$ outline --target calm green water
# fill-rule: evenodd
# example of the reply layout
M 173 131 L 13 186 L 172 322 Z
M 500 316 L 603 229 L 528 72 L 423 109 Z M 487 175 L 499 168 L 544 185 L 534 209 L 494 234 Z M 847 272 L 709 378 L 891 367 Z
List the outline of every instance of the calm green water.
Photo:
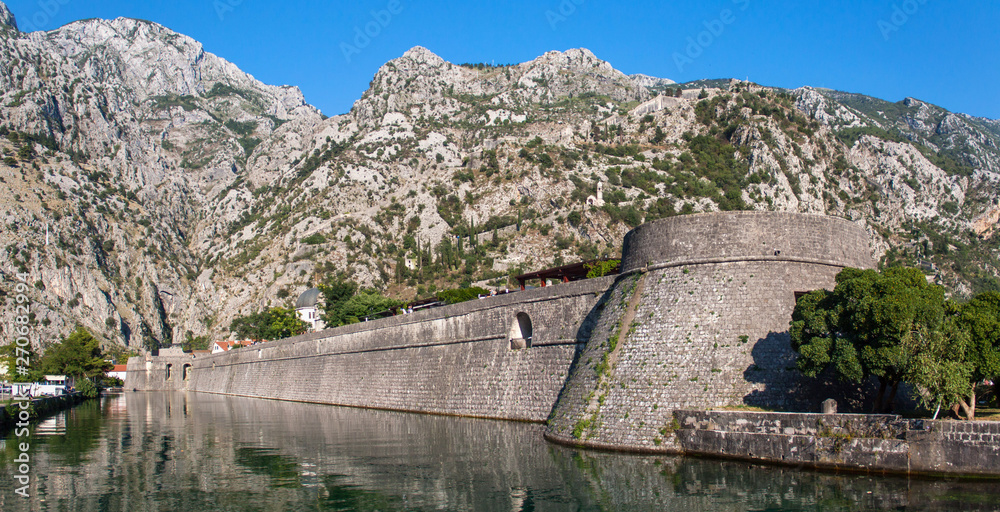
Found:
M 889 477 L 850 476 L 704 460 L 597 453 L 564 448 L 543 442 L 538 425 L 427 416 L 186 393 L 128 393 L 86 403 L 38 425 L 32 435 L 32 496 L 28 501 L 13 494 L 14 438 L 8 435 L 0 468 L 0 510 L 116 511 L 455 510 L 509 511 L 654 510 L 712 511 L 719 510 L 853 510 L 876 509 L 947 510 L 1000 510 L 1000 484 L 994 482 L 928 481 Z

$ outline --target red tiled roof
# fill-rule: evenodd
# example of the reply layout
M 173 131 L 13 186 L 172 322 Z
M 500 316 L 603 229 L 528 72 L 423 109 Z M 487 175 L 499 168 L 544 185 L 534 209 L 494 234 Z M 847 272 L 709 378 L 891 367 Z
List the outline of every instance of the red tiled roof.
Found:
M 114 365 L 112 371 L 115 372 L 126 372 L 127 370 L 127 365 L 123 364 L 119 365 Z
M 247 346 L 251 346 L 256 341 L 250 340 L 242 340 L 238 341 L 218 341 L 213 344 L 217 345 L 225 351 L 230 350 L 234 346 L 240 346 L 238 345 Z

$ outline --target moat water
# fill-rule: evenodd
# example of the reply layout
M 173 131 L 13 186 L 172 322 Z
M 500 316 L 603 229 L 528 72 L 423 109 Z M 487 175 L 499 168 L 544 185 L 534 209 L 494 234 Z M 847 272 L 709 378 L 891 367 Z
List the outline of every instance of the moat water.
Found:
M 90 401 L 38 424 L 31 433 L 31 498 L 16 496 L 13 475 L 18 440 L 10 432 L 3 443 L 0 467 L 0 510 L 119 511 L 155 511 L 440 510 L 523 511 L 682 510 L 686 512 L 728 510 L 1000 510 L 1000 482 L 910 479 L 899 477 L 836 474 L 689 458 L 626 455 L 577 450 L 545 443 L 540 425 L 385 412 L 189 393 L 127 393 Z

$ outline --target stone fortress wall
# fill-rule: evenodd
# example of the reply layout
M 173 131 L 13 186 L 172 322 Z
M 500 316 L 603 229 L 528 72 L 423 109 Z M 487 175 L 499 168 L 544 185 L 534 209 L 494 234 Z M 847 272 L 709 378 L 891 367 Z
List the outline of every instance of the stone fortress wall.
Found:
M 129 360 L 126 390 L 186 390 L 242 396 L 391 410 L 541 422 L 546 419 L 562 387 L 578 346 L 589 337 L 590 326 L 594 323 L 594 307 L 614 280 L 613 276 L 539 288 L 357 324 L 207 356 L 170 355 Z
M 670 432 L 674 410 L 746 405 L 815 411 L 826 396 L 816 393 L 796 369 L 787 331 L 797 293 L 833 287 L 836 274 L 844 267 L 870 268 L 874 265 L 865 231 L 854 223 L 835 217 L 778 212 L 735 212 L 674 217 L 638 227 L 625 237 L 622 272 L 609 294 L 590 339 L 584 347 L 552 413 L 545 436 L 552 441 L 585 446 L 646 451 L 678 451 Z
M 797 292 L 833 286 L 835 275 L 845 266 L 872 267 L 866 231 L 850 221 L 826 216 L 776 212 L 720 212 L 668 218 L 636 228 L 625 237 L 621 275 L 556 285 L 352 325 L 214 355 L 171 354 L 130 360 L 126 389 L 145 390 L 173 389 L 371 408 L 506 419 L 549 422 L 548 437 L 563 442 L 655 450 L 668 448 L 659 432 L 675 409 L 747 404 L 816 411 L 821 397 L 809 396 L 795 367 L 786 331 Z
M 801 387 L 786 333 L 796 292 L 831 286 L 841 267 L 872 267 L 866 232 L 853 222 L 827 216 L 772 212 L 737 212 L 679 216 L 638 227 L 625 238 L 621 275 L 553 286 L 344 327 L 196 359 L 182 354 L 130 361 L 127 389 L 176 389 L 374 408 L 538 421 L 551 417 L 549 437 L 568 442 L 619 445 L 656 450 L 658 433 L 675 409 L 745 404 L 815 410 L 814 400 Z
M 730 406 L 766 406 L 788 411 L 814 412 L 836 391 L 821 381 L 803 378 L 796 370 L 787 330 L 797 293 L 834 286 L 834 277 L 844 267 L 871 268 L 873 263 L 865 229 L 847 220 L 817 215 L 771 212 L 702 213 L 662 220 L 636 228 L 625 237 L 621 275 L 556 285 L 363 323 L 197 358 L 177 352 L 129 360 L 126 390 L 178 390 L 412 412 L 542 422 L 547 440 L 577 446 L 651 453 L 694 454 L 809 467 L 907 473 L 997 475 L 999 426 L 994 423 L 904 420 L 896 416 L 769 413 L 718 410 Z

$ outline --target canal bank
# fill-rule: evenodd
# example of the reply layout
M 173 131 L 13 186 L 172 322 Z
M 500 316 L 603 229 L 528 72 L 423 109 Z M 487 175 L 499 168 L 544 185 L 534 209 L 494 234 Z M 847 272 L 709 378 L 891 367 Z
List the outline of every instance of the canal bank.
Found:
M 79 392 L 62 395 L 31 398 L 28 406 L 22 406 L 23 401 L 14 398 L 0 406 L 0 433 L 13 429 L 19 421 L 19 413 L 25 409 L 29 411 L 30 421 L 35 421 L 72 407 L 87 399 Z

